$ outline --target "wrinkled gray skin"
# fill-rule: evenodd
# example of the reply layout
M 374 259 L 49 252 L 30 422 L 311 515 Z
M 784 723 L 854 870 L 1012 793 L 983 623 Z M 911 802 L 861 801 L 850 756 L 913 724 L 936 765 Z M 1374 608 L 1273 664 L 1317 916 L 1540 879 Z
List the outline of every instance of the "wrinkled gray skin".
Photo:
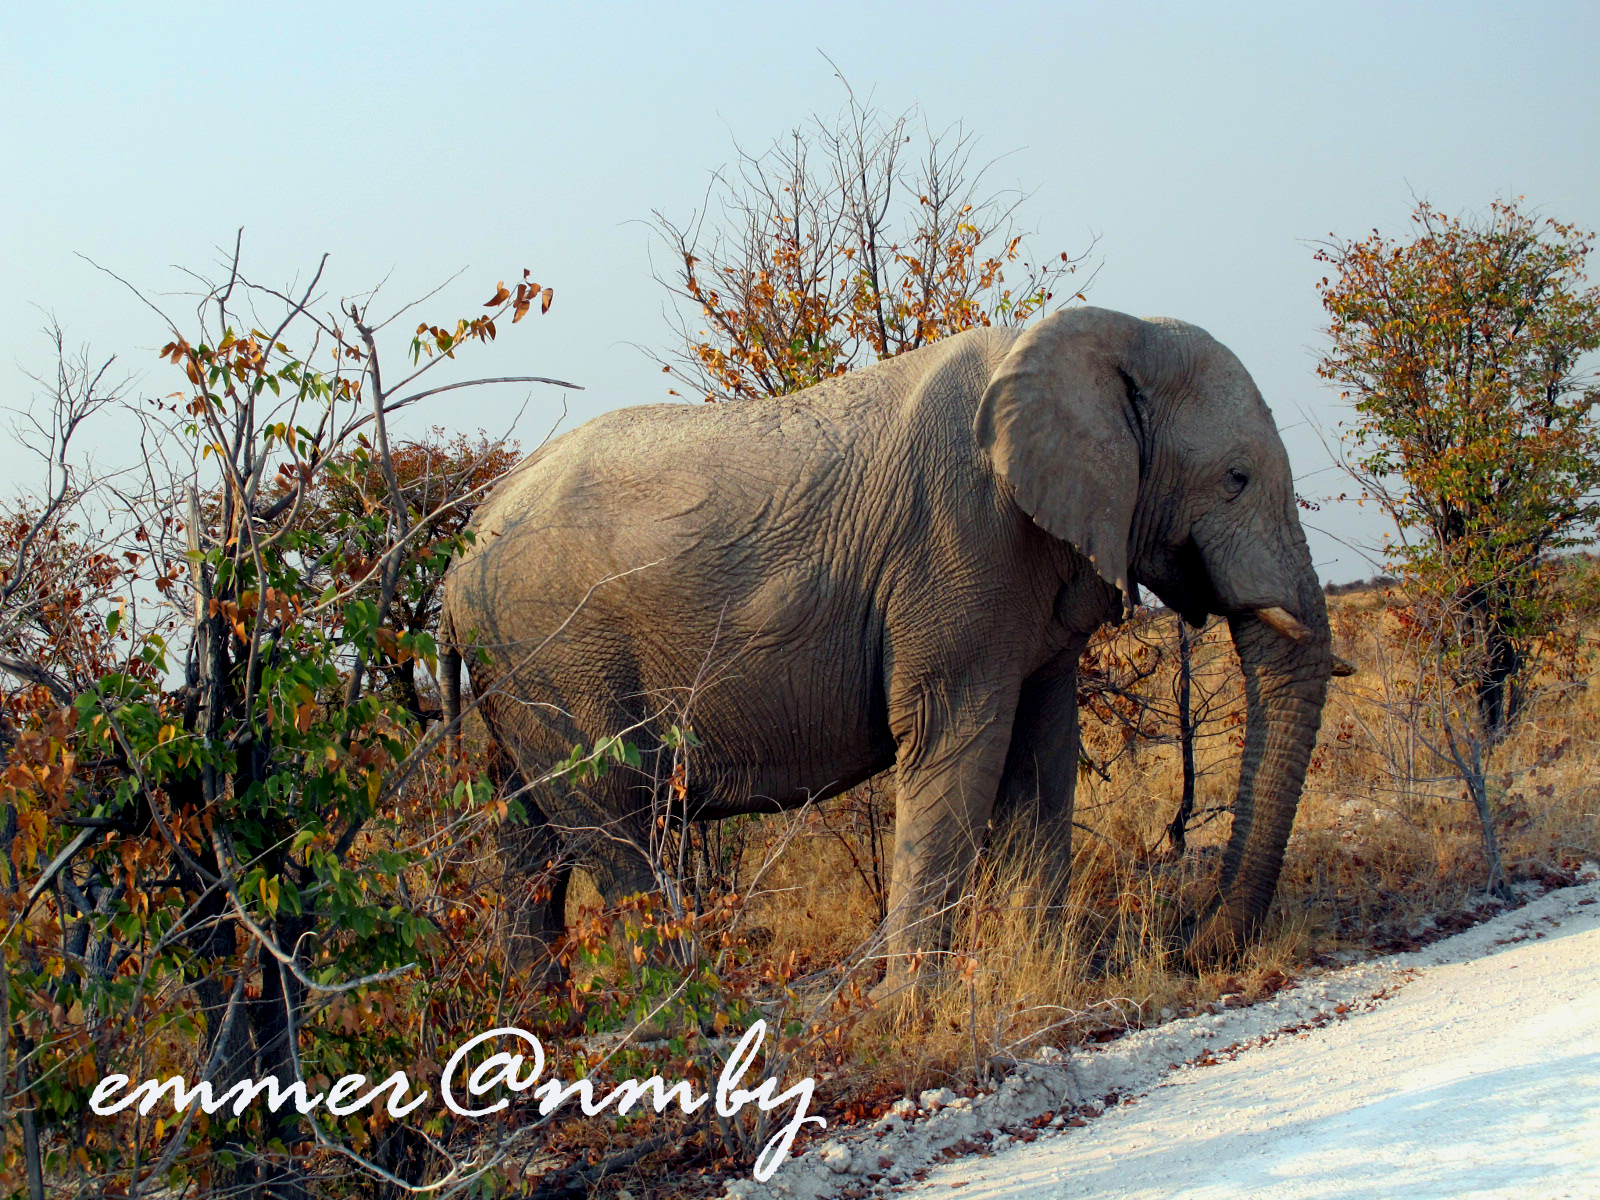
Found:
M 539 449 L 490 495 L 476 516 L 477 541 L 447 577 L 443 640 L 489 651 L 470 673 L 491 733 L 525 778 L 619 730 L 645 750 L 644 773 L 621 767 L 589 786 L 547 785 L 534 791 L 521 853 L 532 870 L 564 849 L 584 859 L 608 900 L 655 886 L 646 857 L 653 771 L 665 772 L 654 736 L 692 689 L 689 815 L 706 819 L 800 807 L 893 768 L 899 793 L 886 947 L 894 963 L 947 939 L 943 916 L 990 827 L 1021 820 L 1066 877 L 1078 749 L 1075 666 L 1089 636 L 1143 586 L 1198 625 L 1209 612 L 1227 615 L 1248 688 L 1247 738 L 1218 899 L 1188 929 L 1195 959 L 1231 951 L 1249 938 L 1270 905 L 1323 704 L 1331 664 L 1326 610 L 1297 516 L 1286 454 L 1262 397 L 1236 356 L 1197 327 L 1085 307 L 1054 313 L 1025 331 L 976 329 L 779 400 L 645 406 L 608 413 Z M 544 943 L 561 931 L 565 876 L 551 897 L 526 903 L 520 933 Z

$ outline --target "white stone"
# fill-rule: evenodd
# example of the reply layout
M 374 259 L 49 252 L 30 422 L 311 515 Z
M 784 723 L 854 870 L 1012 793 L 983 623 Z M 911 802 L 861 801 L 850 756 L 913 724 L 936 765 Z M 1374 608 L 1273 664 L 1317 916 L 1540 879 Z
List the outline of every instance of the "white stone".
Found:
M 836 1142 L 829 1142 L 820 1148 L 819 1155 L 823 1163 L 828 1169 L 836 1174 L 843 1174 L 850 1171 L 852 1160 L 851 1151 L 846 1147 Z

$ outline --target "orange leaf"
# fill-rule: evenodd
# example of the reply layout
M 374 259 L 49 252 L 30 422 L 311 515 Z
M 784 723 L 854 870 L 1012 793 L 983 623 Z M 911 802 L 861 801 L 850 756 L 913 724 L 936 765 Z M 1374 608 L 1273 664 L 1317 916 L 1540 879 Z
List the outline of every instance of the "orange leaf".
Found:
M 489 308 L 496 307 L 503 303 L 508 298 L 510 293 L 502 280 L 497 286 L 497 290 L 491 300 L 485 303 L 484 307 Z

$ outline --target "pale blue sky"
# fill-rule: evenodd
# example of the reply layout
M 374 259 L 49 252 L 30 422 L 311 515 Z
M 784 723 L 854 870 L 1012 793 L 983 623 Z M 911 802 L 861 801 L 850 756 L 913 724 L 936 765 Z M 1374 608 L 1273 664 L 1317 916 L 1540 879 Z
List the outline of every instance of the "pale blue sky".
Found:
M 1239 353 L 1275 409 L 1306 495 L 1341 489 L 1310 426 L 1333 427 L 1339 402 L 1313 374 L 1321 317 L 1310 241 L 1404 228 L 1413 193 L 1451 212 L 1479 209 L 1497 195 L 1520 194 L 1552 216 L 1600 228 L 1600 93 L 1593 84 L 1600 12 L 1596 3 L 1176 4 L 479 4 L 27 4 L 0 2 L 0 109 L 7 117 L 0 199 L 1 404 L 25 403 L 31 387 L 23 372 L 50 368 L 39 308 L 56 313 L 72 338 L 119 358 L 153 392 L 170 386 L 153 353 L 166 331 L 75 251 L 154 292 L 184 286 L 173 264 L 206 269 L 243 225 L 248 264 L 258 278 L 284 283 L 332 251 L 334 293 L 362 290 L 392 270 L 391 299 L 409 299 L 466 266 L 467 274 L 427 310 L 438 318 L 467 314 L 524 265 L 557 290 L 555 307 L 477 360 L 483 373 L 549 374 L 586 385 L 573 416 L 665 398 L 666 379 L 634 346 L 666 347 L 671 337 L 647 258 L 651 209 L 686 218 L 701 200 L 708 172 L 730 160 L 732 139 L 756 148 L 844 98 L 822 51 L 887 110 L 920 104 L 935 129 L 961 120 L 996 163 L 988 180 L 1033 194 L 1022 214 L 1038 251 L 1081 250 L 1098 234 L 1092 302 L 1142 315 L 1174 315 L 1204 326 Z M 1372 569 L 1328 534 L 1371 541 L 1380 527 L 1365 514 L 1328 510 L 1311 516 L 1314 553 L 1326 577 L 1348 580 Z M 415 424 L 501 428 L 527 394 L 507 388 L 430 409 Z M 534 391 L 521 432 L 531 444 L 560 411 L 557 394 Z M 19 473 L 25 462 L 6 444 L 0 469 Z M 120 448 L 108 430 L 100 453 L 113 461 Z

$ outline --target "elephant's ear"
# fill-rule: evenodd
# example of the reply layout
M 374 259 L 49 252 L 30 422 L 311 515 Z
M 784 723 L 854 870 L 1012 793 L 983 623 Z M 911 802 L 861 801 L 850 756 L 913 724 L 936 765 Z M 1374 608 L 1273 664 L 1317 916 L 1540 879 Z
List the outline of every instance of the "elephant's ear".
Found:
M 1014 490 L 1016 502 L 1042 528 L 1070 544 L 1090 560 L 1099 575 L 1132 602 L 1128 576 L 1129 543 L 1140 473 L 1140 443 L 1132 422 L 1128 382 L 1121 366 L 1145 326 L 1139 319 L 1102 309 L 1085 307 L 1053 313 L 1025 331 L 999 365 L 983 394 L 974 422 L 975 441 Z

